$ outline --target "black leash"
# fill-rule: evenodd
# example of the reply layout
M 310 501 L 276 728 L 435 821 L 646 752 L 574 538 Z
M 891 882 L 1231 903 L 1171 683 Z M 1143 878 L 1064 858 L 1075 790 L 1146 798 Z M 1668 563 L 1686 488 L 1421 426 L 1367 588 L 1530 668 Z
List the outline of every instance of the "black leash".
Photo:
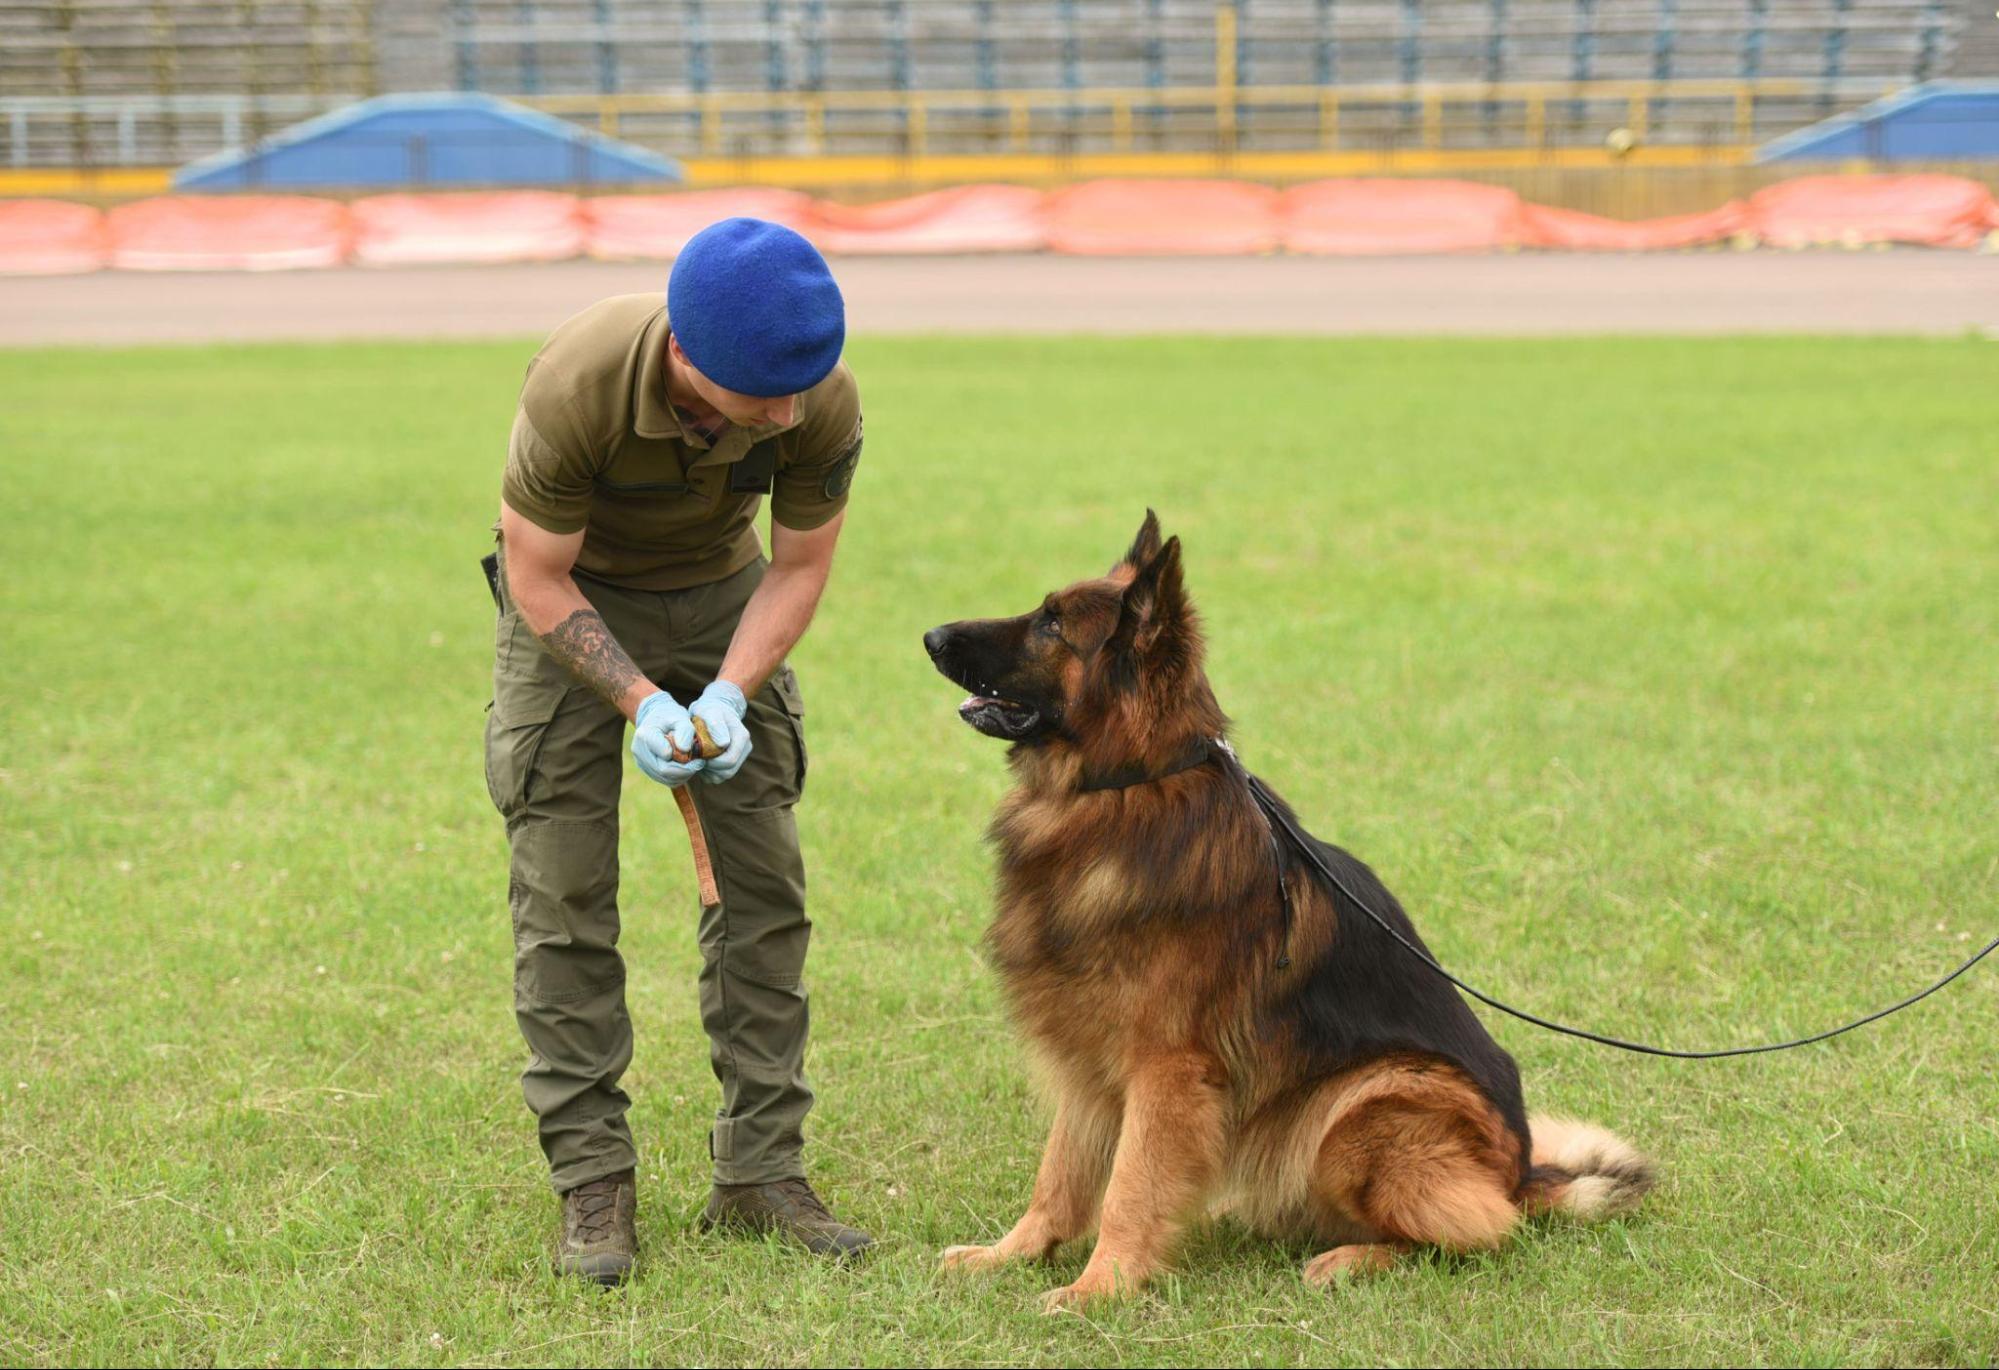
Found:
M 1704 1051 L 1675 1050 L 1624 1040 L 1556 1023 L 1515 1008 L 1465 983 L 1404 936 L 1350 888 L 1323 859 L 1314 840 L 1302 830 L 1257 777 L 1244 768 L 1228 743 L 1220 738 L 1202 742 L 1197 757 L 1192 751 L 1178 760 L 1166 774 L 1172 774 L 1211 759 L 1223 758 L 1225 768 L 1241 776 L 1271 829 L 1274 843 L 1280 833 L 1319 875 L 1396 942 L 1455 987 L 1484 1004 L 1526 1022 L 1554 1032 L 1637 1053 L 1683 1059 L 1711 1059 L 1779 1051 L 1814 1044 L 1859 1028 L 1913 1005 L 1951 983 L 1999 947 L 1997 937 L 1947 975 L 1914 995 L 1849 1023 L 1799 1039 L 1754 1046 Z M 1084 784 L 1085 789 L 1120 788 L 1163 776 L 1119 773 Z M 1289 965 L 1288 947 L 1292 912 L 1287 885 L 1284 889 L 1285 941 L 1277 965 L 1281 969 Z

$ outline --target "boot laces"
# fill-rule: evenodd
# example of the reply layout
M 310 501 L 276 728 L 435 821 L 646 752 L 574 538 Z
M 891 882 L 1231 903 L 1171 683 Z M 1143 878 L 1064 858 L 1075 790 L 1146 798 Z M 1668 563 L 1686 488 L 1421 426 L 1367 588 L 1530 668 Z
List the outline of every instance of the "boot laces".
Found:
M 806 1180 L 801 1177 L 779 1181 L 775 1187 L 804 1217 L 831 1222 L 836 1221 Z
M 603 1179 L 580 1186 L 569 1195 L 575 1215 L 577 1235 L 586 1242 L 600 1240 L 612 1235 L 616 1224 L 619 1183 L 614 1179 Z

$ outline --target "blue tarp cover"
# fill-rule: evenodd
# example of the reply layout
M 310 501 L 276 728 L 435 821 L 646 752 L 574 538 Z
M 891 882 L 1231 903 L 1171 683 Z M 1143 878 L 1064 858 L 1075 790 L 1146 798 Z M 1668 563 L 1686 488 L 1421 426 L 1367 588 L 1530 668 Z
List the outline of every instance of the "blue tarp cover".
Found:
M 1760 149 L 1755 160 L 1760 163 L 1795 160 L 1954 163 L 1999 159 L 1999 81 L 1938 81 L 1919 84 L 1848 114 L 1824 121 L 1775 140 Z
M 386 96 L 360 102 L 294 126 L 247 149 L 225 151 L 188 164 L 175 176 L 175 189 L 190 191 L 262 189 L 409 189 L 442 187 L 673 184 L 683 179 L 679 166 L 668 158 L 491 96 L 453 93 Z

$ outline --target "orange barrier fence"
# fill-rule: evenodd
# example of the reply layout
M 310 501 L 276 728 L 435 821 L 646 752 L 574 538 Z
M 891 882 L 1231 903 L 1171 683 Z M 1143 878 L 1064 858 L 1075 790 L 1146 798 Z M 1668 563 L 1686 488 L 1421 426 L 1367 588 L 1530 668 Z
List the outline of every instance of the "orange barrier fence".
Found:
M 166 196 L 119 206 L 106 215 L 110 266 L 138 270 L 275 270 L 338 266 L 348 259 L 353 228 L 345 205 L 303 196 L 255 195 L 251 196 Z
M 1296 187 L 1284 193 L 1280 207 L 1283 245 L 1288 252 L 1328 255 L 1370 255 L 1486 251 L 1519 245 L 1522 202 L 1516 191 L 1470 182 L 1350 179 L 1321 181 Z
M 1999 213 L 1993 196 L 1984 186 L 1964 178 L 1937 175 L 1805 177 L 1764 188 L 1749 199 L 1759 239 L 1777 247 L 1799 247 L 1826 244 L 1852 245 L 1889 242 L 1960 248 L 1977 246 L 1989 230 L 1999 228 Z
M 1052 193 L 1044 207 L 1048 246 L 1055 252 L 1084 255 L 1247 255 L 1272 251 L 1278 244 L 1278 191 L 1252 183 L 1201 180 L 1153 181 L 1098 180 Z
M 1707 213 L 1629 222 L 1524 202 L 1511 190 L 1469 182 L 1383 178 L 1321 181 L 1285 190 L 1230 180 L 1098 180 L 1051 192 L 1013 185 L 971 185 L 872 205 L 844 206 L 790 191 L 751 188 L 693 193 L 585 198 L 545 191 L 371 196 L 349 204 L 303 196 L 166 196 L 101 212 L 88 206 L 41 200 L 0 202 L 0 274 L 45 274 L 98 269 L 276 269 L 296 267 L 559 260 L 585 254 L 610 259 L 671 259 L 695 231 L 722 218 L 747 214 L 789 224 L 837 255 L 1048 251 L 1087 255 L 1405 254 L 1523 249 L 1625 251 L 1678 249 L 1727 242 L 1788 247 L 1896 242 L 1951 248 L 1999 247 L 1999 203 L 1984 185 L 1957 176 L 1800 177 Z
M 103 214 L 91 206 L 46 200 L 0 201 L 0 274 L 27 275 L 65 274 L 95 270 L 105 265 L 109 254 Z
M 724 218 L 747 216 L 772 221 L 810 234 L 813 198 L 798 191 L 749 187 L 673 194 L 610 195 L 588 198 L 583 203 L 585 250 L 592 256 L 612 260 L 671 259 L 695 233 Z
M 1538 249 L 1588 251 L 1652 251 L 1694 247 L 1729 241 L 1754 232 L 1746 203 L 1738 200 L 1706 212 L 1627 222 L 1573 210 L 1522 203 L 1520 221 L 1520 244 Z
M 1046 197 L 1039 191 L 1023 186 L 993 184 L 964 186 L 886 202 L 853 207 L 824 201 L 814 205 L 809 224 L 800 227 L 826 251 L 841 254 L 913 254 L 1034 252 L 1048 245 L 1042 212 Z
M 482 193 L 387 194 L 359 199 L 349 206 L 355 229 L 354 259 L 361 265 L 387 265 L 555 261 L 580 255 L 584 248 L 586 224 L 579 197 L 547 190 Z

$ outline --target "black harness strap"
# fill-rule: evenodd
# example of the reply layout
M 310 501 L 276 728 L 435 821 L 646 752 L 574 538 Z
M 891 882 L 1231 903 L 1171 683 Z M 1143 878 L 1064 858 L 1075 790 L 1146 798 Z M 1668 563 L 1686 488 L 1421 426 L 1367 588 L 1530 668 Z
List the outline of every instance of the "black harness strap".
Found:
M 1318 874 L 1392 939 L 1455 987 L 1490 1007 L 1537 1026 L 1566 1035 L 1633 1052 L 1684 1059 L 1711 1059 L 1777 1051 L 1813 1044 L 1861 1027 L 1916 1003 L 1958 978 L 1999 946 L 1998 937 L 1937 982 L 1899 1002 L 1841 1026 L 1795 1040 L 1745 1047 L 1700 1051 L 1675 1050 L 1628 1041 L 1552 1022 L 1511 1006 L 1464 983 L 1398 931 L 1361 899 L 1324 860 L 1317 846 L 1255 776 L 1237 766 L 1267 821 Z
M 1220 761 L 1224 770 L 1244 783 L 1266 821 L 1272 842 L 1283 909 L 1283 938 L 1276 967 L 1288 968 L 1293 908 L 1282 848 L 1286 845 L 1326 882 L 1394 941 L 1459 990 L 1490 1007 L 1550 1031 L 1633 1052 L 1682 1059 L 1709 1059 L 1773 1052 L 1817 1043 L 1866 1025 L 1915 1004 L 1959 977 L 1999 947 L 1998 937 L 1934 984 L 1896 1003 L 1841 1026 L 1795 1040 L 1744 1047 L 1702 1051 L 1675 1050 L 1628 1041 L 1556 1023 L 1507 1004 L 1466 984 L 1398 931 L 1351 888 L 1325 861 L 1314 839 L 1300 829 L 1295 820 L 1255 775 L 1247 771 L 1224 738 L 1198 739 L 1168 769 L 1154 774 L 1135 764 L 1084 779 L 1080 790 L 1120 789 L 1161 779 L 1210 761 Z

